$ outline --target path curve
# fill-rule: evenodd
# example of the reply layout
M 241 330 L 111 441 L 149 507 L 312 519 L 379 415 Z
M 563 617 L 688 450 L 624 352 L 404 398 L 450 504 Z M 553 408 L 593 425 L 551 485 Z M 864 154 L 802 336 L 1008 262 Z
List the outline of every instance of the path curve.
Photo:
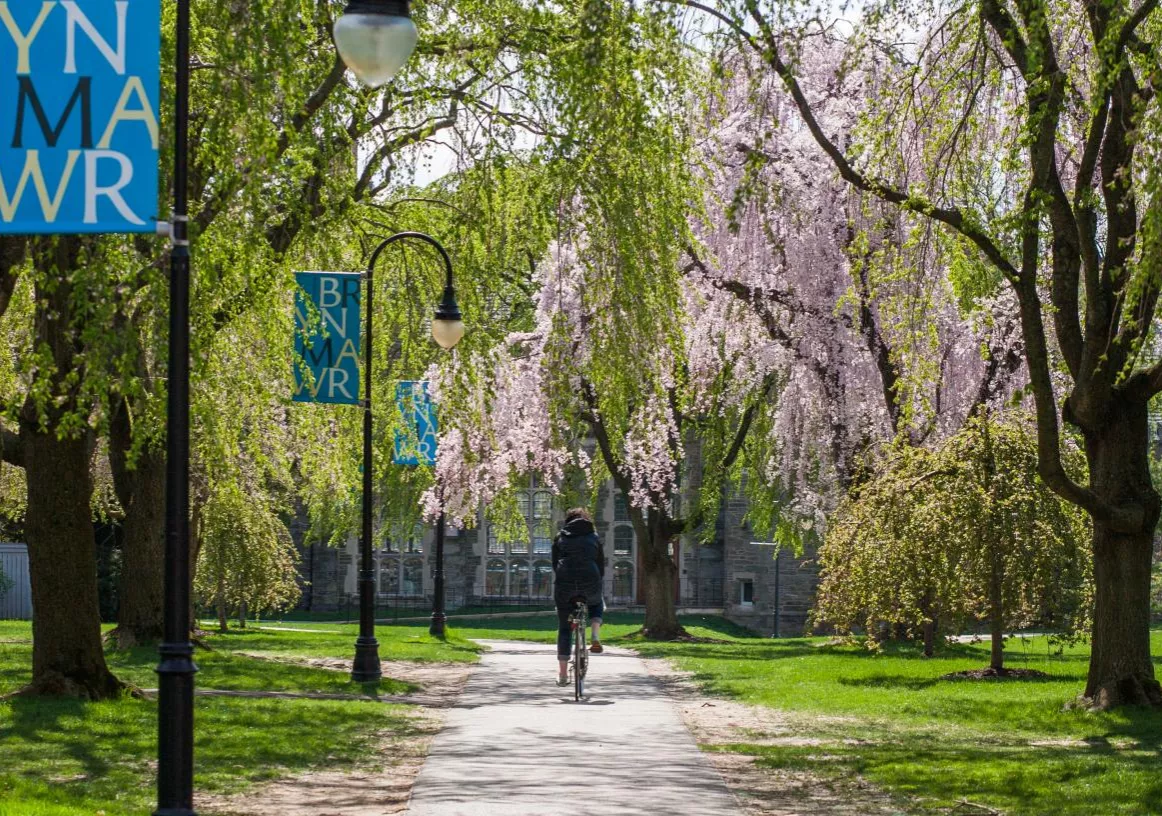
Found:
M 609 647 L 590 661 L 586 701 L 575 703 L 571 688 L 555 687 L 555 649 L 553 645 L 499 641 L 480 641 L 490 647 L 448 716 L 414 785 L 409 812 L 410 816 L 641 816 L 661 814 L 697 814 L 701 816 L 737 816 L 742 812 L 721 778 L 701 754 L 674 705 L 633 652 Z

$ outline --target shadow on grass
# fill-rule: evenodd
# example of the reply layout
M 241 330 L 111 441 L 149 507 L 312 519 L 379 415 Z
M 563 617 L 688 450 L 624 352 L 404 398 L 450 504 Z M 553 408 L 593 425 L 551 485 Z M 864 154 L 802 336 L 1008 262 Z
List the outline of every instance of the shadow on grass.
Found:
M 59 749 L 82 769 L 85 777 L 100 778 L 108 775 L 110 767 L 104 744 L 98 748 L 90 733 L 84 738 L 68 738 L 70 733 L 74 734 L 78 724 L 87 720 L 91 704 L 80 700 L 68 698 L 49 698 L 15 697 L 10 700 L 12 715 L 12 736 L 29 746 L 43 745 L 50 750 Z M 118 740 L 122 748 L 126 747 L 123 740 Z M 107 736 L 116 738 L 116 732 Z
M 728 749 L 756 756 L 759 766 L 837 776 L 857 774 L 894 792 L 922 798 L 926 807 L 942 810 L 964 800 L 979 803 L 1008 814 L 1049 814 L 1076 816 L 1095 814 L 1162 814 L 1162 777 L 1158 775 L 1159 759 L 1157 750 L 1117 750 L 1106 740 L 1092 739 L 1057 745 L 1005 745 L 971 746 L 952 742 L 934 745 L 911 740 L 896 744 L 838 744 L 807 747 L 736 745 Z
M 0 706 L 0 800 L 0 814 L 40 813 L 50 802 L 88 813 L 103 811 L 113 816 L 145 813 L 152 802 L 157 736 L 157 702 L 129 699 L 92 703 L 65 699 L 19 698 Z M 372 701 L 341 701 L 199 698 L 196 702 L 196 789 L 237 792 L 252 783 L 326 767 L 345 769 L 382 761 L 380 748 L 382 737 L 407 738 L 426 733 L 432 727 L 408 716 L 406 708 Z

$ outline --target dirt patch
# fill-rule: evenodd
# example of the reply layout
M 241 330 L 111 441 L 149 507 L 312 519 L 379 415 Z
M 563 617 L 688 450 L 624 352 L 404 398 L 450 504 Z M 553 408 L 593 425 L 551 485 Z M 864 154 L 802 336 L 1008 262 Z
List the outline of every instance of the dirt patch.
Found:
M 230 796 L 200 795 L 195 803 L 199 812 L 211 816 L 378 816 L 405 812 L 408 807 L 413 783 L 422 766 L 435 736 L 443 726 L 446 710 L 455 703 L 475 666 L 464 664 L 432 664 L 385 660 L 382 664 L 383 675 L 418 685 L 418 690 L 410 694 L 394 697 L 390 701 L 416 705 L 408 714 L 412 720 L 407 737 L 390 732 L 382 735 L 377 758 L 372 767 L 346 772 L 319 770 L 259 786 L 243 794 Z M 320 668 L 350 672 L 350 661 L 328 658 L 288 660 L 269 655 L 247 654 L 253 658 L 272 659 Z
M 940 680 L 955 680 L 1018 679 L 1040 679 L 1050 677 L 1046 673 L 1038 670 L 1014 668 L 1005 668 L 997 669 L 990 667 L 950 673 L 940 676 Z
M 888 796 L 860 778 L 834 779 L 798 770 L 760 767 L 753 756 L 722 750 L 723 746 L 738 744 L 778 746 L 813 746 L 822 744 L 820 740 L 800 735 L 789 717 L 778 710 L 707 696 L 700 692 L 689 674 L 678 671 L 665 659 L 643 659 L 648 671 L 663 687 L 678 707 L 684 721 L 700 746 L 716 748 L 704 754 L 739 801 L 746 816 L 887 816 L 901 812 Z M 835 722 L 849 722 L 841 718 L 827 718 Z
M 671 637 L 658 638 L 657 640 L 664 642 L 673 643 L 721 644 L 731 645 L 733 642 L 728 640 L 708 637 L 690 635 L 682 628 L 680 632 Z M 634 638 L 646 639 L 649 637 L 647 631 L 643 628 L 625 635 L 622 639 L 630 643 Z

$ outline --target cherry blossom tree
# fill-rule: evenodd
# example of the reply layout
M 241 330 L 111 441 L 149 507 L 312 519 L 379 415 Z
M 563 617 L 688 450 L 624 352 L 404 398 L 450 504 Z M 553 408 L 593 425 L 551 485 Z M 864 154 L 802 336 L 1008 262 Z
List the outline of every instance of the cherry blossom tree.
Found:
M 1162 387 L 1162 372 L 1152 335 L 1162 277 L 1158 270 L 1160 204 L 1156 133 L 1159 115 L 1154 75 L 1157 58 L 1157 4 L 1011 2 L 988 0 L 957 5 L 885 1 L 862 7 L 862 17 L 841 28 L 824 26 L 805 4 L 758 0 L 729 0 L 707 10 L 735 42 L 759 56 L 790 95 L 805 127 L 846 184 L 933 225 L 1005 281 L 1018 303 L 1024 356 L 1036 409 L 1040 474 L 1055 491 L 1091 514 L 1096 596 L 1090 669 L 1083 696 L 1100 709 L 1126 704 L 1162 705 L 1162 695 L 1149 650 L 1149 603 L 1152 536 L 1162 503 L 1148 476 L 1147 403 Z M 1062 419 L 1082 434 L 1089 467 L 1088 485 L 1073 480 L 1062 465 Z M 855 114 L 854 128 L 821 115 L 827 100 L 846 84 Z M 814 43 L 826 40 L 845 51 L 844 70 L 837 73 L 812 61 Z
M 586 239 L 580 235 L 571 244 L 555 243 L 537 270 L 536 323 L 531 331 L 510 334 L 498 348 L 437 373 L 436 399 L 449 406 L 436 471 L 437 483 L 428 496 L 429 515 L 443 508 L 458 519 L 471 518 L 479 505 L 499 498 L 517 475 L 536 472 L 545 480 L 562 486 L 572 467 L 586 472 L 591 492 L 609 477 L 628 498 L 630 518 L 641 549 L 646 611 L 645 635 L 668 640 L 683 633 L 674 610 L 674 560 L 667 550 L 677 536 L 693 531 L 716 516 L 717 503 L 704 501 L 704 495 L 720 496 L 721 476 L 737 461 L 757 411 L 769 402 L 782 353 L 746 308 L 730 295 L 692 278 L 682 287 L 681 310 L 674 314 L 680 344 L 672 345 L 657 334 L 635 335 L 613 289 L 593 287 Z M 680 485 L 684 476 L 698 478 L 703 492 L 684 503 Z M 702 470 L 694 474 L 687 456 L 687 442 L 698 440 Z M 451 391 L 476 388 L 469 399 L 444 400 Z
M 979 406 L 1003 401 L 1023 384 L 1015 304 L 975 285 L 979 272 L 925 221 L 907 216 L 843 185 L 806 129 L 790 97 L 753 54 L 730 50 L 722 61 L 723 86 L 708 119 L 718 124 L 706 138 L 708 203 L 700 234 L 701 249 L 691 248 L 688 271 L 705 285 L 731 294 L 752 311 L 771 341 L 784 350 L 788 363 L 767 434 L 754 439 L 748 464 L 762 477 L 748 481 L 754 520 L 769 532 L 776 524 L 769 508 L 781 507 L 816 531 L 823 531 L 828 511 L 875 465 L 878 449 L 898 441 L 913 446 L 935 443 L 956 431 Z M 825 113 L 840 123 L 850 119 L 848 99 L 837 93 L 826 102 Z M 837 64 L 840 54 L 821 48 L 815 58 Z

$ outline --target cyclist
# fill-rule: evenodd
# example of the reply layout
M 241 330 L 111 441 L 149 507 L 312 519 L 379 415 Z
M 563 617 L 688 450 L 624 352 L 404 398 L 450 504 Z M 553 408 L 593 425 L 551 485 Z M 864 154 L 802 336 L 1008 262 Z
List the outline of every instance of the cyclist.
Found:
M 590 513 L 584 508 L 574 508 L 567 511 L 564 523 L 552 546 L 552 559 L 554 570 L 554 597 L 558 619 L 557 651 L 559 667 L 558 686 L 568 685 L 568 664 L 571 645 L 570 619 L 574 598 L 585 598 L 592 627 L 591 653 L 603 652 L 599 637 L 603 609 L 602 586 L 605 564 L 603 545 L 595 530 Z

